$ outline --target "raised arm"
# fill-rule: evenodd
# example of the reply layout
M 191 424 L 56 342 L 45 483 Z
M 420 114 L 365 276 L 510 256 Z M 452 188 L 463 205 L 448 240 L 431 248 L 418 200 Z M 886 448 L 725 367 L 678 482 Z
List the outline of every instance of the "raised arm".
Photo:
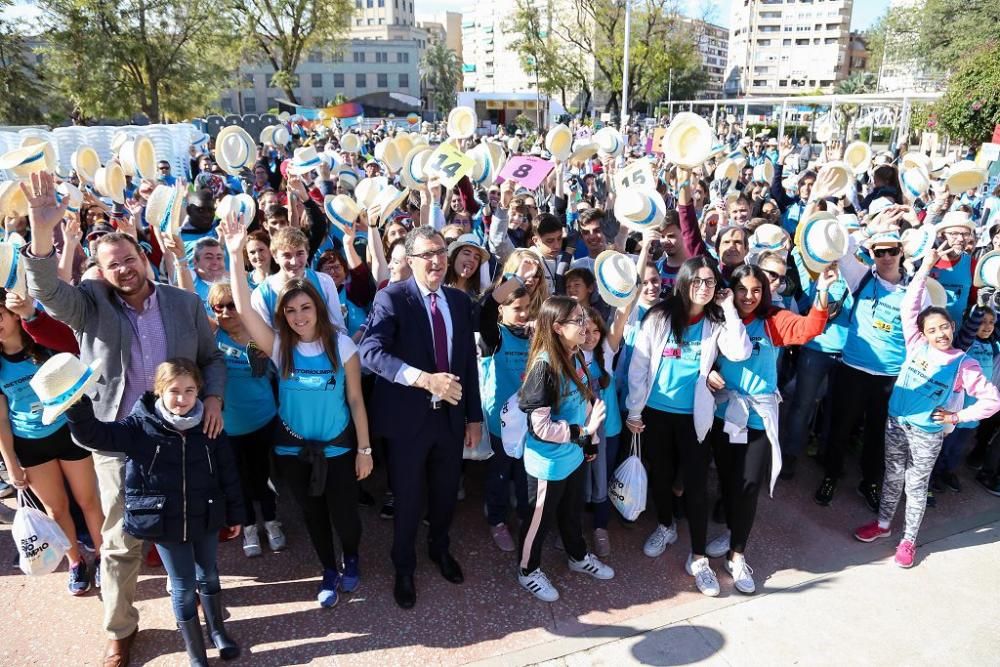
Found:
M 101 422 L 95 416 L 91 399 L 85 394 L 80 400 L 69 408 L 66 412 L 69 428 L 75 443 L 86 449 L 96 451 L 122 453 L 128 454 L 132 448 L 132 444 L 137 440 L 135 431 L 130 424 L 134 423 L 130 417 L 121 422 Z
M 241 320 L 254 341 L 269 354 L 274 347 L 275 333 L 271 327 L 251 305 L 250 291 L 243 259 L 243 249 L 246 243 L 246 227 L 231 218 L 220 222 L 218 229 L 223 237 L 230 256 L 231 274 L 231 288 L 235 305 Z

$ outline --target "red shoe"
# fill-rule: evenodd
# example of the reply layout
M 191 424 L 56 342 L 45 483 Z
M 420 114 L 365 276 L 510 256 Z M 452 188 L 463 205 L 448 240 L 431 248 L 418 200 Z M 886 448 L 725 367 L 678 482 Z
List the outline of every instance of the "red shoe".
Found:
M 880 538 L 889 536 L 891 533 L 891 528 L 881 528 L 876 520 L 862 526 L 855 531 L 854 536 L 857 540 L 868 543 Z
M 913 542 L 904 539 L 899 544 L 897 548 L 894 560 L 896 565 L 902 568 L 909 568 L 914 565 L 916 548 Z
M 146 554 L 145 563 L 148 567 L 154 568 L 163 567 L 162 561 L 154 545 Z

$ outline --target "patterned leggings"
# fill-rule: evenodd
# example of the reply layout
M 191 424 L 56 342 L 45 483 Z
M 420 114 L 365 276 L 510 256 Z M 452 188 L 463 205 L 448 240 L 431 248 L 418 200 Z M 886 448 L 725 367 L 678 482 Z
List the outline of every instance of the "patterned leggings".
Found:
M 906 493 L 904 539 L 915 543 L 917 534 L 926 508 L 926 497 L 929 480 L 944 439 L 944 432 L 930 433 L 918 427 L 900 423 L 895 417 L 890 416 L 887 421 L 885 440 L 885 471 L 879 515 L 879 522 L 891 523 L 904 487 Z

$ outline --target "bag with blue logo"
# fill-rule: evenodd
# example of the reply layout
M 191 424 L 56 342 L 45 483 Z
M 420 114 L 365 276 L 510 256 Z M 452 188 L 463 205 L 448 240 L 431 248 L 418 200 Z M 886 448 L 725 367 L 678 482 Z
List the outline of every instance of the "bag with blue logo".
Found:
M 56 569 L 70 548 L 70 544 L 64 533 L 55 520 L 39 509 L 23 491 L 18 491 L 18 508 L 14 518 L 11 532 L 19 555 L 19 566 L 22 572 L 28 575 L 36 576 L 51 573 Z
M 645 508 L 647 495 L 647 475 L 641 460 L 641 443 L 639 434 L 633 434 L 630 455 L 615 471 L 608 489 L 608 494 L 613 504 L 625 520 L 630 521 L 636 520 Z

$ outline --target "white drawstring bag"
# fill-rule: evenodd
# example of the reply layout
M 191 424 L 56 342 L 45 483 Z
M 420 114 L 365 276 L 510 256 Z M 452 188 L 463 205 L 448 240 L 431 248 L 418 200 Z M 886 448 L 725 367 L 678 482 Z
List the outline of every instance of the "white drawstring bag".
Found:
M 66 536 L 55 520 L 39 509 L 23 491 L 18 491 L 18 508 L 14 518 L 11 532 L 19 555 L 19 567 L 25 574 L 35 576 L 51 573 L 56 569 L 71 546 Z
M 520 408 L 518 404 L 518 395 L 516 391 L 507 400 L 502 407 L 500 415 L 501 427 L 501 437 L 504 449 L 509 457 L 522 459 L 527 431 L 527 415 Z
M 630 521 L 636 520 L 645 508 L 647 493 L 647 475 L 641 460 L 641 446 L 639 434 L 632 434 L 632 440 L 630 454 L 615 471 L 608 489 L 608 494 L 613 504 L 625 520 Z
M 468 448 L 463 448 L 463 460 L 484 461 L 493 456 L 493 452 L 487 425 L 484 419 L 481 425 L 482 427 L 478 443 L 474 447 Z

